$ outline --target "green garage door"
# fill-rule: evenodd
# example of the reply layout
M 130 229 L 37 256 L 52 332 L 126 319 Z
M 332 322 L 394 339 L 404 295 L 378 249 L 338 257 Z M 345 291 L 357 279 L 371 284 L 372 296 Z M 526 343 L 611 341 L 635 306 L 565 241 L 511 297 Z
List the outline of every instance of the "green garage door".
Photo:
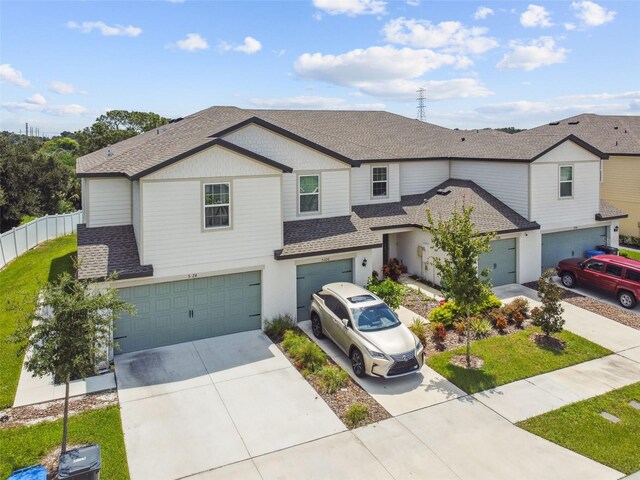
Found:
M 114 337 L 119 346 L 115 353 L 123 353 L 205 338 L 261 328 L 261 273 L 256 271 L 237 274 L 218 276 L 124 288 L 119 290 L 122 299 L 134 305 L 137 310 L 137 316 L 123 315 L 116 323 Z
M 310 299 L 311 295 L 321 289 L 324 284 L 335 282 L 353 282 L 353 263 L 352 259 L 341 260 L 311 264 L 297 266 L 297 317 L 298 321 L 308 320 Z
M 573 257 L 583 257 L 585 250 L 594 249 L 596 245 L 603 244 L 606 239 L 607 230 L 606 227 L 591 228 L 552 233 L 542 235 L 542 272 L 549 268 L 555 268 L 560 260 Z
M 512 239 L 495 240 L 491 242 L 492 251 L 480 255 L 479 260 L 479 270 L 481 271 L 486 268 L 490 269 L 489 278 L 494 286 L 504 285 L 516 282 L 516 238 L 510 238 Z

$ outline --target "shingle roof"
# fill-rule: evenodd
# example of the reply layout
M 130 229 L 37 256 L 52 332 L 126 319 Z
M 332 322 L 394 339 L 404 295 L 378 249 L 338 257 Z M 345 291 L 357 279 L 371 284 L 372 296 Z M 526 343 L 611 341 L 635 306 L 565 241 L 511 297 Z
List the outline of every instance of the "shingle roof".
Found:
M 119 279 L 153 276 L 153 267 L 149 265 L 141 265 L 132 225 L 97 227 L 87 228 L 85 224 L 79 224 L 77 230 L 78 254 L 78 279 L 102 279 L 116 272 Z
M 382 246 L 378 236 L 371 232 L 355 214 L 349 216 L 335 217 L 284 222 L 284 248 L 275 252 L 275 259 L 294 258 L 315 255 L 371 248 L 378 248 Z
M 501 233 L 538 229 L 541 227 L 535 222 L 530 222 L 473 182 L 465 180 L 450 179 L 421 195 L 415 195 L 403 196 L 400 202 L 384 204 L 354 206 L 353 210 L 364 223 L 374 230 L 406 226 L 424 226 L 428 224 L 426 209 L 430 210 L 435 220 L 439 217 L 445 219 L 449 218 L 454 210 L 465 205 L 473 206 L 472 219 L 478 231 L 482 233 L 494 232 Z M 440 195 L 437 191 L 450 191 L 445 195 Z
M 610 155 L 640 155 L 640 116 L 581 114 L 576 116 L 554 122 L 515 134 L 517 138 L 533 137 L 549 135 L 566 135 L 573 134 L 592 145 L 601 151 Z
M 627 218 L 628 214 L 622 210 L 612 205 L 605 201 L 600 200 L 600 207 L 599 212 L 595 215 L 596 220 L 609 220 L 614 219 Z
M 198 112 L 179 121 L 142 134 L 79 158 L 77 164 L 77 173 L 82 176 L 103 175 L 123 175 L 131 177 L 143 175 L 149 170 L 192 150 L 203 148 L 216 136 L 255 118 L 306 140 L 355 163 L 388 160 L 456 158 L 531 161 L 539 154 L 566 138 L 567 134 L 561 133 L 518 137 L 493 130 L 453 130 L 384 111 L 267 110 L 249 110 L 219 106 Z

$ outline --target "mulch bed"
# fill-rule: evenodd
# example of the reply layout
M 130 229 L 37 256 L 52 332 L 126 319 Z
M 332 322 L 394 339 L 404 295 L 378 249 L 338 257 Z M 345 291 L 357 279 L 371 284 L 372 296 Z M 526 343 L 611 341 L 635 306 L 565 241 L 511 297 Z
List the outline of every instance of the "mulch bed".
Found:
M 64 399 L 49 402 L 19 407 L 5 409 L 0 411 L 0 428 L 7 428 L 37 424 L 46 421 L 53 421 L 62 418 L 64 407 Z M 69 416 L 87 411 L 113 405 L 118 403 L 117 391 L 113 390 L 111 391 L 98 393 L 72 397 L 69 400 Z
M 403 306 L 426 319 L 427 319 L 430 312 L 440 304 L 437 301 L 418 290 L 411 287 L 407 287 L 407 292 L 402 302 Z
M 543 333 L 534 332 L 529 338 L 536 343 L 540 347 L 558 352 L 563 351 L 566 346 L 566 342 L 552 336 L 548 336 Z
M 592 312 L 603 316 L 617 322 L 639 330 L 640 330 L 640 314 L 612 305 L 600 301 L 580 294 L 573 291 L 563 289 L 563 295 L 562 300 L 566 302 Z M 537 282 L 531 282 L 522 284 L 537 291 L 538 287 Z
M 341 420 L 346 426 L 345 415 L 348 408 L 353 404 L 362 404 L 368 407 L 368 417 L 358 425 L 358 427 L 381 421 L 392 417 L 390 414 L 350 377 L 349 378 L 345 387 L 332 394 L 326 392 L 322 387 L 319 379 L 312 375 L 305 375 L 282 346 L 282 342 L 277 342 L 277 346 L 289 360 L 301 373 L 318 394 L 327 404 Z M 338 367 L 332 359 L 328 356 L 328 362 Z

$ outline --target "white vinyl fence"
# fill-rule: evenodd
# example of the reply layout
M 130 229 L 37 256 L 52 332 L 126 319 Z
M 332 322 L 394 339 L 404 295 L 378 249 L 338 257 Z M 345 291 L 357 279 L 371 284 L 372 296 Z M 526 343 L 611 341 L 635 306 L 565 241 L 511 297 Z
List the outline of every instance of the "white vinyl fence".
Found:
M 42 242 L 75 232 L 79 223 L 82 223 L 83 219 L 82 210 L 76 212 L 65 214 L 49 215 L 35 219 L 30 222 L 15 228 L 0 235 L 0 269 L 4 267 L 6 264 Z

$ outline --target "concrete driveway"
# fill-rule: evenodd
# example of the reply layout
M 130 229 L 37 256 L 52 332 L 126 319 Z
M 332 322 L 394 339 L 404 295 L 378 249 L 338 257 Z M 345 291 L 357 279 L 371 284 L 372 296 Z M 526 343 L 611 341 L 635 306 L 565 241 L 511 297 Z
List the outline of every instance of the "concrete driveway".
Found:
M 259 330 L 115 356 L 117 385 L 131 479 L 173 479 L 191 475 L 321 438 L 345 430 L 345 426 L 270 340 Z

